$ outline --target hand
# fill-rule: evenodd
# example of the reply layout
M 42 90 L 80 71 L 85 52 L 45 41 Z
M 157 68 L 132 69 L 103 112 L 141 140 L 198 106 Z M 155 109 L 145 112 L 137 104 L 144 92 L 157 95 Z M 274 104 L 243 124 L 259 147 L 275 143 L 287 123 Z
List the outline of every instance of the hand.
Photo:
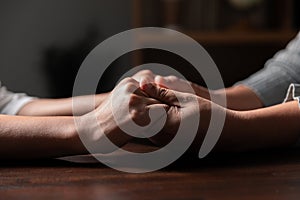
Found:
M 92 151 L 110 152 L 116 149 L 105 149 L 106 142 L 107 142 L 104 136 L 107 136 L 116 146 L 120 147 L 128 142 L 132 137 L 121 130 L 120 125 L 123 127 L 130 126 L 133 122 L 139 126 L 145 126 L 149 124 L 151 120 L 149 116 L 149 110 L 158 108 L 163 109 L 168 109 L 167 105 L 161 103 L 157 100 L 151 98 L 139 88 L 139 83 L 135 80 L 131 78 L 126 78 L 119 83 L 101 105 L 92 112 L 81 117 L 80 125 L 82 132 L 80 136 L 84 138 L 95 150 Z M 138 135 L 143 133 L 134 133 Z
M 160 85 L 161 87 L 165 87 L 169 89 L 175 90 L 181 92 L 190 93 L 192 92 L 191 88 L 192 83 L 188 81 L 184 80 L 172 75 L 168 76 L 164 76 L 156 75 L 154 80 L 156 84 Z
M 208 89 L 207 89 L 189 81 L 182 79 L 172 75 L 170 76 L 162 76 L 156 75 L 154 79 L 154 82 L 162 87 L 186 93 L 194 94 L 198 96 L 209 100 L 210 98 L 209 92 Z
M 141 87 L 144 85 L 151 83 L 155 83 L 162 87 L 165 87 L 174 90 L 182 92 L 189 92 L 192 84 L 191 82 L 184 80 L 172 75 L 170 76 L 161 76 L 153 73 L 152 71 L 148 70 L 142 70 L 132 76 L 132 78 L 139 82 Z
M 210 110 L 211 102 L 208 101 L 195 95 L 180 92 L 161 87 L 154 84 L 148 84 L 142 87 L 142 88 L 149 96 L 158 100 L 170 106 L 167 112 L 167 121 L 162 131 L 158 134 L 150 138 L 151 141 L 158 145 L 165 145 L 171 141 L 175 135 L 182 120 L 194 120 L 195 117 L 200 115 L 201 110 L 201 124 L 199 121 L 199 133 L 204 132 L 208 125 L 210 117 Z M 199 134 L 196 142 L 202 141 L 203 135 Z M 202 107 L 199 110 L 199 104 Z M 188 132 L 185 134 L 189 134 Z
M 191 82 L 177 77 L 172 75 L 168 76 L 162 76 L 154 74 L 152 71 L 148 70 L 143 70 L 139 72 L 132 76 L 136 81 L 140 82 L 140 87 L 142 87 L 147 84 L 151 83 L 155 83 L 161 87 L 162 87 L 174 90 L 181 92 L 195 94 L 204 98 L 209 99 L 210 99 L 209 94 L 207 89 L 200 86 Z

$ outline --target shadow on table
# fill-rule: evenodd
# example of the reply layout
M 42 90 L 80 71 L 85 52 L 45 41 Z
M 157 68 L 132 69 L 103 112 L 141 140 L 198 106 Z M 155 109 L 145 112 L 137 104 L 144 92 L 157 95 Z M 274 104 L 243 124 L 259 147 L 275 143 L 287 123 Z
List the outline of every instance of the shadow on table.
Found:
M 300 163 L 300 148 L 287 148 L 285 149 L 279 149 L 263 150 L 251 152 L 237 153 L 212 153 L 202 159 L 198 159 L 197 154 L 187 153 L 182 156 L 176 161 L 162 170 L 181 171 L 190 171 L 209 168 L 227 168 L 259 166 L 274 165 L 291 164 Z M 22 166 L 27 167 L 59 167 L 63 166 L 95 168 L 106 168 L 108 167 L 98 161 L 91 155 L 81 155 L 79 156 L 74 156 L 55 159 L 47 159 L 26 161 L 10 162 L 6 162 L 2 163 L 1 167 L 18 167 Z M 124 149 L 135 152 L 145 152 L 154 151 L 159 148 L 146 144 L 131 143 Z M 122 167 L 130 167 L 130 162 L 128 165 Z M 125 155 L 116 155 L 124 157 Z M 118 160 L 116 156 L 115 160 Z

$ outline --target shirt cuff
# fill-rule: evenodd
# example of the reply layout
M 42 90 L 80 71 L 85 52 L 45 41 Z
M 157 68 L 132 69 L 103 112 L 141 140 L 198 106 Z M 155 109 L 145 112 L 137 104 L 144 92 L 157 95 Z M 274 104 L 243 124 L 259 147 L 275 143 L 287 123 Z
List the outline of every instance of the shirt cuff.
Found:
M 283 102 L 284 103 L 291 101 L 297 100 L 298 101 L 299 109 L 300 107 L 300 84 L 291 84 L 288 89 L 287 92 L 287 94 Z
M 11 101 L 8 103 L 2 111 L 3 114 L 10 115 L 17 115 L 17 114 L 23 106 L 32 101 L 38 98 L 36 98 L 15 94 Z
M 296 100 L 298 103 L 299 109 L 300 107 L 300 84 L 291 84 L 288 89 L 286 97 L 283 102 L 284 103 L 291 101 L 292 101 Z M 299 148 L 300 146 L 300 137 L 295 144 L 292 146 L 295 147 Z

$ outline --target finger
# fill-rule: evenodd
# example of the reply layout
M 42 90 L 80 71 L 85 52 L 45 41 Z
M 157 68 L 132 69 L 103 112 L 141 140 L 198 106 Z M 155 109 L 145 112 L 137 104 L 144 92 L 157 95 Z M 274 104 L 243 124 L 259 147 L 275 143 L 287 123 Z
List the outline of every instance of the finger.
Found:
M 139 96 L 144 97 L 149 97 L 149 95 L 142 90 L 140 89 L 142 88 L 136 88 L 136 89 L 133 93 Z
M 150 84 L 145 85 L 143 89 L 149 96 L 160 101 L 169 105 L 172 105 L 179 106 L 179 103 L 177 98 L 174 92 L 175 91 L 170 90 L 166 88 L 160 87 L 154 84 L 150 83 Z
M 131 110 L 130 113 L 134 122 L 140 126 L 150 126 L 146 129 L 150 130 L 151 128 L 152 132 L 154 130 L 160 131 L 163 127 L 163 124 L 165 124 L 167 118 L 167 114 L 169 107 L 168 105 L 163 104 L 159 103 L 161 104 L 154 104 L 143 107 L 139 107 Z
M 143 76 L 140 81 L 140 87 L 143 88 L 144 86 L 145 85 L 146 85 L 150 83 L 154 83 L 154 79 L 153 76 Z
M 155 84 L 147 84 L 144 90 L 149 96 L 150 97 L 154 98 L 164 103 L 172 106 L 183 107 L 187 106 L 189 104 L 193 103 L 197 103 L 197 96 L 190 94 L 177 91 L 161 87 Z
M 168 82 L 165 78 L 165 77 L 158 75 L 156 77 L 155 75 L 154 81 L 155 83 L 162 87 L 170 88 L 170 84 Z
M 150 105 L 162 104 L 163 103 L 158 100 L 153 98 L 144 98 L 144 101 L 147 106 Z
M 151 105 L 146 107 L 147 111 L 148 109 L 149 120 L 150 118 L 149 126 L 147 129 L 147 136 L 148 138 L 151 137 L 159 132 L 163 129 L 165 124 L 166 124 L 168 116 L 167 115 L 168 111 L 170 108 L 171 107 L 165 104 L 154 104 L 156 105 Z
M 139 82 L 138 82 L 132 78 L 128 77 L 120 81 L 114 89 L 114 91 L 123 90 L 127 93 L 134 93 L 139 87 Z
M 178 129 L 178 127 L 180 123 L 180 115 L 177 107 L 173 106 L 172 106 L 165 107 L 165 108 L 167 116 L 167 120 L 162 129 L 156 134 L 149 138 L 150 141 L 159 146 L 164 146 L 168 144 L 174 137 L 175 136 Z
M 155 79 L 155 83 L 161 86 L 161 87 L 165 87 L 170 89 L 179 91 L 181 92 L 190 93 L 194 94 L 195 93 L 190 82 L 171 75 L 172 76 L 166 76 L 164 77 L 160 76 L 156 76 Z

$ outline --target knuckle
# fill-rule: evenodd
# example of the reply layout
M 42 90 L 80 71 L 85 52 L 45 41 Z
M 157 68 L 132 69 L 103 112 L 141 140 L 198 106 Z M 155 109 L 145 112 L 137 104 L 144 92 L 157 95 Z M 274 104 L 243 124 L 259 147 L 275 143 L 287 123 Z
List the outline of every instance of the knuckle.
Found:
M 129 77 L 127 77 L 123 79 L 122 82 L 126 83 L 130 81 L 131 78 Z
M 133 120 L 136 124 L 140 126 L 144 126 L 150 123 L 151 121 L 151 120 L 148 115 L 146 110 L 143 108 L 137 109 L 139 108 L 136 108 L 131 110 L 130 115 L 131 120 Z
M 132 120 L 134 120 L 138 119 L 140 114 L 139 111 L 140 110 L 135 109 L 131 109 L 130 116 Z
M 163 99 L 168 102 L 170 101 L 171 102 L 178 102 L 178 100 L 175 94 L 176 93 L 174 93 L 170 90 L 169 89 L 161 88 L 159 92 L 159 97 L 160 95 L 161 99 Z
M 138 74 L 143 75 L 151 75 L 152 73 L 152 71 L 148 70 L 147 68 L 146 70 L 142 70 L 139 72 L 138 73 Z
M 138 72 L 132 77 L 137 77 L 152 76 L 153 75 L 152 71 L 148 70 L 142 70 Z
M 133 83 L 134 81 L 134 79 L 130 77 L 128 77 L 124 78 L 121 82 L 122 84 Z
M 140 97 L 138 95 L 134 94 L 130 94 L 129 99 L 129 106 L 136 106 L 140 101 Z
M 169 90 L 168 90 L 165 88 L 159 88 L 158 92 L 158 96 L 162 97 L 160 98 L 166 98 L 164 97 L 168 96 Z
M 173 75 L 167 77 L 172 81 L 177 81 L 178 79 L 179 78 Z
M 132 93 L 137 89 L 136 85 L 131 82 L 127 82 L 129 83 L 125 83 L 124 86 L 125 92 Z
M 146 74 L 152 75 L 153 74 L 151 70 L 143 70 L 142 73 L 148 75 Z

